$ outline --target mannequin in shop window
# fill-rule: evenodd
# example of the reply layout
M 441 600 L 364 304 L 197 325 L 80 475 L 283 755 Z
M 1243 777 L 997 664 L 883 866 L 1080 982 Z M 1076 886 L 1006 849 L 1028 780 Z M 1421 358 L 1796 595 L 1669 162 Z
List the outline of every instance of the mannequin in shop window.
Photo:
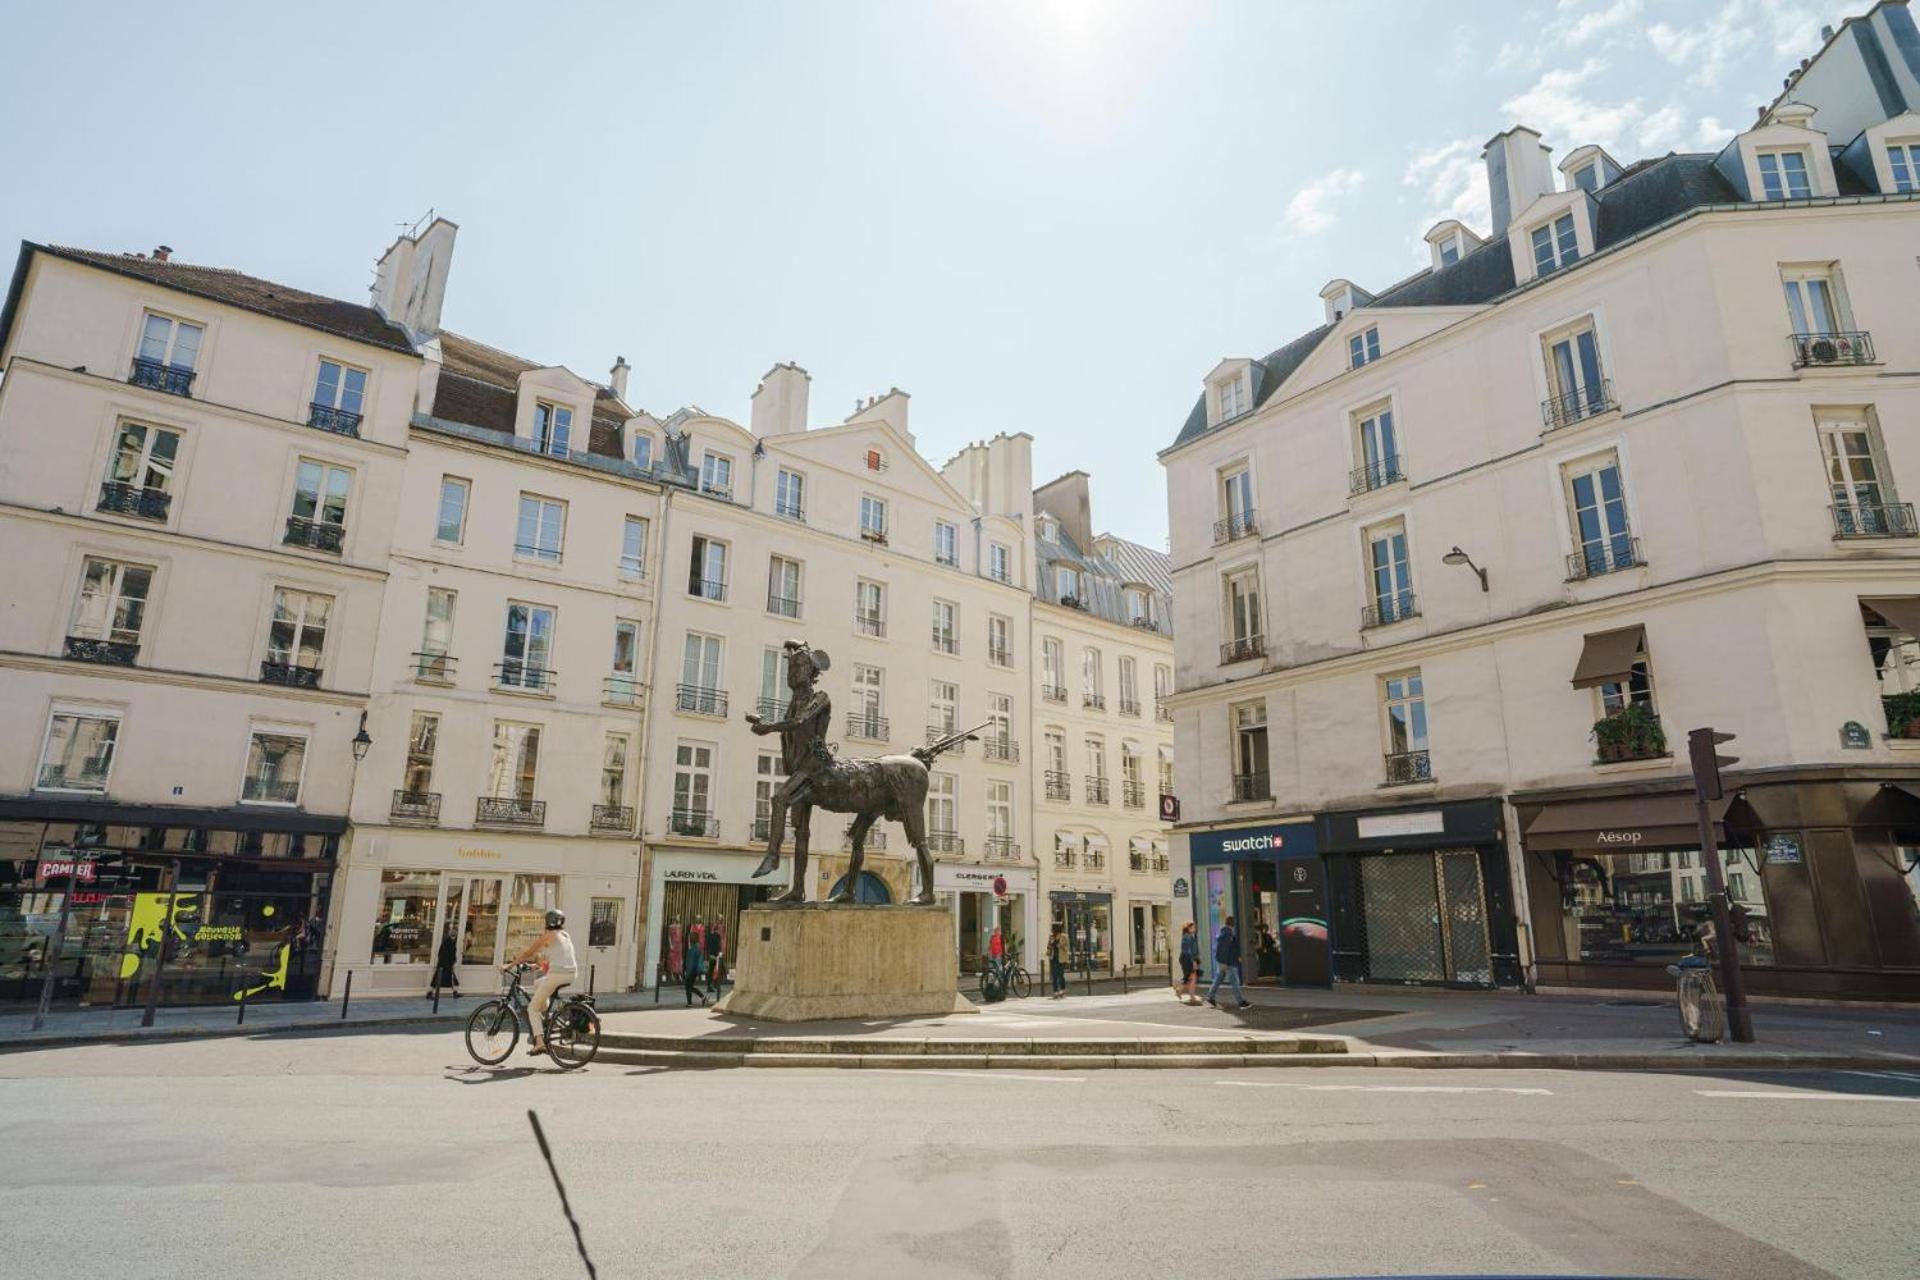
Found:
M 684 967 L 683 930 L 680 922 L 677 916 L 670 920 L 667 929 L 665 943 L 665 968 L 668 977 L 677 982 L 681 979 Z

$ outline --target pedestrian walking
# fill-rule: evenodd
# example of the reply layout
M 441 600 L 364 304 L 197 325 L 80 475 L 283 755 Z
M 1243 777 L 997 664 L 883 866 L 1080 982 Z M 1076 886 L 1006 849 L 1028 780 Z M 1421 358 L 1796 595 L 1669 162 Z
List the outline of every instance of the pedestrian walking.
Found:
M 1181 970 L 1181 982 L 1175 986 L 1174 990 L 1184 1003 L 1198 1005 L 1200 1001 L 1197 991 L 1197 985 L 1200 975 L 1200 958 L 1198 944 L 1197 925 L 1191 920 L 1183 925 L 1180 939 L 1179 958 Z
M 455 969 L 458 957 L 454 929 L 449 925 L 438 947 L 432 986 L 437 989 L 451 989 L 452 998 L 460 997 Z
M 1216 998 L 1223 978 L 1229 981 L 1239 1010 L 1249 1007 L 1251 1002 L 1245 1001 L 1241 978 L 1241 952 L 1233 915 L 1228 915 L 1215 941 L 1214 949 L 1215 972 L 1205 1002 L 1217 1008 Z
M 708 997 L 700 984 L 705 966 L 704 931 L 690 931 L 686 938 L 683 956 L 683 979 L 687 1005 L 691 1007 L 696 996 L 704 1007 L 708 1002 Z
M 1000 927 L 996 926 L 990 936 L 988 949 L 991 968 L 997 976 L 1004 977 L 1006 969 L 1005 955 L 1006 945 Z
M 717 997 L 724 974 L 725 932 L 721 923 L 716 921 L 708 929 L 705 936 L 705 952 L 707 991 L 710 995 Z
M 1062 925 L 1055 924 L 1048 939 L 1047 952 L 1051 982 L 1051 999 L 1064 998 L 1066 986 L 1065 970 L 1067 941 Z

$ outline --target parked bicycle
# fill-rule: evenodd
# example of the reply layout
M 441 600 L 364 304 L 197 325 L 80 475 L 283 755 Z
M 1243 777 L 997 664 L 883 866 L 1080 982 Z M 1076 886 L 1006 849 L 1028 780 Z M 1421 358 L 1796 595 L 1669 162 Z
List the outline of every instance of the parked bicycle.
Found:
M 1693 913 L 1696 923 L 1693 933 L 1694 951 L 1675 964 L 1666 967 L 1666 973 L 1676 978 L 1676 1000 L 1681 1028 L 1687 1037 L 1697 1042 L 1712 1043 L 1721 1040 L 1725 1029 L 1725 1004 L 1713 977 L 1713 952 L 1714 928 L 1709 911 L 1701 910 Z
M 981 999 L 990 1003 L 1009 996 L 1024 999 L 1030 994 L 1031 980 L 1029 973 L 1016 961 L 1004 959 L 997 961 L 990 961 L 980 974 Z
M 521 977 L 536 967 L 523 962 L 508 967 L 510 979 L 503 994 L 480 1005 L 470 1017 L 464 1034 L 470 1056 L 483 1065 L 494 1066 L 506 1060 L 516 1047 L 532 994 L 522 985 Z M 544 1018 L 542 1040 L 551 1059 L 563 1069 L 577 1069 L 592 1061 L 599 1047 L 601 1026 L 592 993 L 576 993 L 551 1000 Z

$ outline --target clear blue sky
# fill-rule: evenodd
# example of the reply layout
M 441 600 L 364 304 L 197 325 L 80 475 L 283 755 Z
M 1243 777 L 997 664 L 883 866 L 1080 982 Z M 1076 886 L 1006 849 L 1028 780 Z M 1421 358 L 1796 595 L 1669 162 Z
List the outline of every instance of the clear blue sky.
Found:
M 686 402 L 744 421 L 755 380 L 772 362 L 793 359 L 812 371 L 815 425 L 843 418 L 858 396 L 896 385 L 910 392 L 920 448 L 938 463 L 970 439 L 1021 429 L 1035 436 L 1036 482 L 1077 466 L 1093 473 L 1096 525 L 1162 547 L 1167 515 L 1156 458 L 1221 356 L 1262 354 L 1319 321 L 1318 287 L 1337 274 L 1379 289 L 1420 264 L 1420 231 L 1451 211 L 1485 228 L 1478 144 L 1511 122 L 1540 127 L 1557 153 L 1599 140 L 1620 160 L 1721 144 L 1813 49 L 1819 24 L 1867 8 L 1870 0 L 1565 0 L 1561 3 L 1006 3 L 398 4 L 12 5 L 0 21 L 0 111 L 10 151 L 0 184 L 0 236 L 132 251 L 170 243 L 180 260 L 214 263 L 358 301 L 384 244 L 431 206 L 461 224 L 444 323 L 511 351 L 602 379 L 617 354 L 633 363 L 632 401 L 661 415 Z

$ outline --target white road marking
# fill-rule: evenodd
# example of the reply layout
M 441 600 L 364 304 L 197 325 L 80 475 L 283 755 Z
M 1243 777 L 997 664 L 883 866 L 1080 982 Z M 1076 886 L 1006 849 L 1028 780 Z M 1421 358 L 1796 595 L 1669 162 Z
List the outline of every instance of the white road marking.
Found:
M 1054 1074 L 1027 1074 L 998 1070 L 984 1071 L 951 1070 L 945 1069 L 882 1068 L 872 1069 L 881 1073 L 920 1076 L 939 1076 L 980 1079 L 1062 1082 L 1086 1082 L 1089 1077 Z
M 1894 1071 L 1848 1070 L 1842 1073 L 1846 1074 L 1875 1079 L 1893 1080 L 1908 1083 L 1920 1083 L 1920 1076 L 1913 1073 Z
M 1920 1097 L 1873 1094 L 1856 1094 L 1832 1092 L 1788 1092 L 1768 1090 L 1693 1090 L 1697 1096 L 1714 1098 L 1790 1100 L 1890 1102 L 1914 1103 L 1920 1101 Z
M 1530 1087 L 1482 1086 L 1425 1086 L 1403 1085 L 1320 1084 L 1228 1080 L 1214 1081 L 1218 1085 L 1241 1087 L 1286 1088 L 1307 1091 L 1321 1091 L 1459 1094 L 1496 1093 L 1536 1096 L 1552 1096 L 1552 1090 Z

